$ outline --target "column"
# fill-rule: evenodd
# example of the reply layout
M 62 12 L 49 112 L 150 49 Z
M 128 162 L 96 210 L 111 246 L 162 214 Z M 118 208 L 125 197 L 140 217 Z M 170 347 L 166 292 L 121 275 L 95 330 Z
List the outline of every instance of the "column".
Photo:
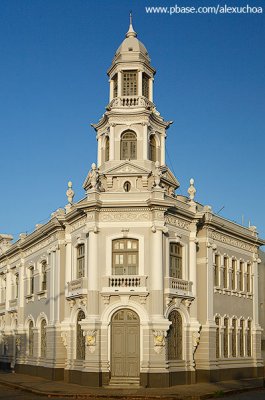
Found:
M 192 282 L 192 288 L 191 288 L 193 295 L 195 298 L 192 304 L 191 309 L 191 316 L 192 318 L 197 320 L 197 266 L 197 243 L 198 241 L 196 237 L 197 233 L 197 224 L 198 223 L 194 222 L 190 225 L 190 230 L 191 230 L 190 234 L 189 243 L 189 275 L 188 279 Z
M 148 125 L 145 123 L 141 124 L 143 125 L 143 159 L 146 160 L 149 158 L 148 155 Z
M 161 147 L 161 153 L 160 151 L 161 157 L 161 165 L 165 165 L 165 143 L 166 135 L 165 133 L 160 135 Z
M 153 101 L 153 86 L 154 78 L 150 78 L 149 81 L 149 99 L 152 103 Z
M 142 71 L 138 71 L 138 96 L 142 96 Z
M 120 70 L 118 73 L 118 97 L 121 97 L 122 95 L 121 86 L 122 88 L 122 74 Z
M 213 320 L 213 286 L 214 288 L 213 273 L 214 269 L 213 268 L 213 244 L 209 243 L 207 245 L 207 286 L 208 290 L 207 297 L 207 323 L 215 323 Z
M 109 81 L 110 85 L 109 100 L 110 103 L 113 99 L 114 87 L 114 82 L 111 78 Z
M 54 311 L 55 305 L 55 300 L 54 302 L 55 296 L 55 280 L 56 262 L 55 251 L 53 248 L 50 253 L 50 279 L 49 283 L 50 287 L 50 323 L 53 324 L 55 315 Z
M 115 148 L 115 144 L 114 129 L 114 125 L 112 124 L 110 125 L 109 142 L 109 159 L 110 161 L 114 160 Z
M 97 160 L 97 166 L 100 167 L 102 163 L 102 136 L 99 136 L 98 134 L 97 139 L 98 143 Z
M 151 277 L 152 299 L 152 314 L 157 315 L 161 317 L 163 314 L 163 266 L 162 243 L 162 228 L 155 228 L 152 238 L 152 270 Z
M 98 280 L 98 259 L 97 255 L 98 249 L 98 234 L 93 231 L 89 231 L 89 236 L 88 261 L 88 308 L 90 316 L 93 315 L 98 315 L 98 293 L 99 289 Z

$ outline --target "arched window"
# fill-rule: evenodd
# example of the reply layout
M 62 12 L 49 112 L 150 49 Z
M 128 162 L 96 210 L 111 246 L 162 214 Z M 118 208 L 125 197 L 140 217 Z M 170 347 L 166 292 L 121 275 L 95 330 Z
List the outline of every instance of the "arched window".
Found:
M 216 254 L 215 256 L 214 275 L 214 284 L 215 286 L 219 286 L 219 279 L 220 263 L 220 255 Z
M 131 131 L 126 131 L 128 132 L 123 133 L 121 137 L 121 156 L 120 154 L 121 160 L 123 160 L 129 159 L 133 160 L 137 158 L 137 138 L 135 133 Z
M 31 321 L 29 322 L 28 339 L 28 344 L 29 352 L 29 356 L 33 356 L 34 342 L 34 338 L 33 325 L 33 321 Z
M 252 321 L 248 320 L 247 327 L 247 356 L 250 357 L 251 357 L 252 353 L 252 343 L 251 339 L 252 335 L 251 322 Z
M 223 338 L 224 342 L 224 357 L 227 358 L 228 358 L 228 341 L 229 331 L 228 322 L 228 318 L 224 318 L 224 334 Z
M 182 279 L 182 246 L 178 243 L 170 243 L 170 277 L 181 279 Z
M 105 143 L 105 161 L 109 161 L 109 138 L 107 135 Z
M 244 357 L 244 321 L 242 318 L 240 321 L 240 332 L 239 341 L 240 343 L 239 342 L 240 353 L 240 357 Z
M 150 151 L 149 149 L 150 152 L 149 157 L 150 155 L 150 160 L 155 162 L 156 160 L 157 162 L 157 155 L 156 140 L 154 135 L 152 135 L 151 134 L 149 143 L 150 147 Z
M 180 314 L 177 310 L 173 310 L 169 315 L 169 321 L 173 322 L 170 326 L 169 331 L 167 338 L 168 350 L 168 359 L 171 360 L 181 360 L 183 356 L 182 353 L 183 331 L 183 327 L 182 318 Z
M 112 268 L 112 275 L 137 275 L 138 271 L 138 240 L 134 239 L 119 239 L 113 241 L 112 250 L 113 257 Z
M 45 358 L 46 356 L 47 345 L 46 328 L 47 325 L 45 320 L 43 319 L 42 318 L 41 325 L 41 329 L 40 333 L 41 339 L 41 357 Z
M 232 357 L 236 357 L 237 355 L 237 347 L 237 320 L 234 318 L 232 321 Z
M 83 334 L 83 330 L 81 329 L 80 320 L 81 322 L 84 318 L 85 320 L 85 313 L 81 310 L 80 310 L 77 316 L 76 331 L 76 359 L 83 360 L 85 359 L 85 337 Z
M 41 285 L 41 290 L 43 291 L 47 290 L 47 262 L 45 261 L 43 261 L 41 265 L 42 280 Z
M 220 318 L 218 317 L 215 318 L 216 328 L 216 358 L 220 358 Z

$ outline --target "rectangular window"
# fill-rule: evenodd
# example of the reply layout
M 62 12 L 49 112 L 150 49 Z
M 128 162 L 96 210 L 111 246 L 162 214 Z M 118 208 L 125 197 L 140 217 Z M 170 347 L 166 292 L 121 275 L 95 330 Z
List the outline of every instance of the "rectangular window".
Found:
M 251 264 L 247 264 L 247 291 L 248 293 L 251 292 Z
M 223 287 L 226 288 L 228 287 L 228 278 L 227 280 L 228 274 L 228 263 L 229 259 L 226 257 L 224 257 L 224 261 L 223 276 Z
M 42 272 L 41 270 L 42 276 L 42 281 L 41 290 L 43 291 L 47 290 L 47 264 L 48 263 L 44 262 L 42 264 Z
M 236 288 L 236 260 L 233 259 L 232 262 L 232 267 L 231 282 L 232 290 L 235 290 Z
M 33 266 L 29 268 L 29 295 L 33 295 L 34 293 L 34 268 Z
M 77 278 L 80 278 L 85 276 L 85 246 L 84 244 L 80 244 L 77 248 Z
M 123 96 L 132 96 L 137 95 L 137 71 L 124 71 L 123 74 L 123 83 L 122 92 Z
M 228 339 L 229 335 L 228 320 L 226 317 L 224 320 L 224 337 L 223 335 L 224 343 L 224 357 L 227 358 L 228 358 Z
M 149 79 L 148 74 L 147 76 L 144 72 L 143 74 L 142 79 L 142 92 L 143 96 L 144 96 L 149 99 Z
M 219 286 L 219 279 L 220 263 L 220 257 L 219 255 L 215 255 L 215 270 L 214 268 L 215 273 L 214 278 L 214 282 L 215 286 Z
M 136 275 L 138 272 L 138 241 L 133 239 L 121 239 L 113 241 L 113 275 Z
M 237 348 L 236 350 L 237 344 L 237 323 L 236 319 L 233 319 L 232 322 L 232 357 L 236 357 L 237 353 Z
M 169 274 L 170 272 L 170 277 L 176 278 L 178 279 L 182 279 L 182 247 L 180 244 L 176 243 L 170 243 L 170 269 Z
M 240 320 L 240 357 L 244 357 L 244 320 Z
M 252 353 L 251 349 L 252 347 L 252 343 L 251 339 L 252 335 L 251 325 L 251 321 L 248 321 L 247 326 L 247 356 L 250 357 L 251 357 Z
M 244 289 L 244 263 L 242 262 L 240 262 L 239 268 L 239 272 L 238 287 L 240 291 L 243 291 Z
M 118 80 L 117 73 L 113 78 L 113 96 L 114 98 L 118 96 Z

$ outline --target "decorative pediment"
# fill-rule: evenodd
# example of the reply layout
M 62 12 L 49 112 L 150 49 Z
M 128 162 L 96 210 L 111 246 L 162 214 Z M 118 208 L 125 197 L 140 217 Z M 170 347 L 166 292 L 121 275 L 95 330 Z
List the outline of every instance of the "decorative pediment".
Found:
M 105 171 L 104 174 L 107 175 L 117 176 L 140 175 L 140 176 L 144 175 L 148 175 L 150 174 L 150 170 L 144 168 L 132 163 L 133 162 L 126 161 L 123 163 L 118 165 L 118 166 L 110 168 L 110 169 Z
M 181 185 L 180 184 L 174 175 L 167 166 L 165 169 L 162 169 L 162 173 L 161 180 L 164 181 L 162 180 L 166 181 L 171 184 L 177 188 Z

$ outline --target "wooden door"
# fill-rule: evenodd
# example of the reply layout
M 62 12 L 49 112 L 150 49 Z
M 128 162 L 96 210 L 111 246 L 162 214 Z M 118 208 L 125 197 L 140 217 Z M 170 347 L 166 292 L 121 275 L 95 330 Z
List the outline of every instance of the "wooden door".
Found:
M 139 318 L 135 312 L 127 309 L 122 309 L 113 315 L 111 327 L 111 377 L 119 378 L 138 378 L 140 371 L 140 343 L 139 339 L 140 333 L 140 329 Z

